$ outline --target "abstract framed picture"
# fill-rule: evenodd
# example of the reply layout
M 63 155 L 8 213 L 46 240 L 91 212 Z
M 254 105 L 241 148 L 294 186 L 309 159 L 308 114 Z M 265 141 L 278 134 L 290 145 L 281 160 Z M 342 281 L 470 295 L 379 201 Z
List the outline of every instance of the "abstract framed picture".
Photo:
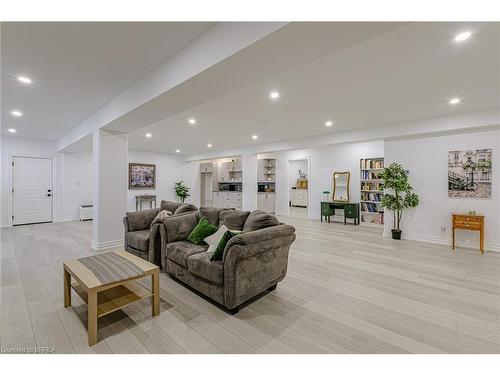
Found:
M 133 163 L 129 163 L 129 189 L 156 189 L 156 164 Z
M 449 151 L 448 156 L 448 193 L 449 197 L 464 198 L 491 198 L 492 188 L 492 149 L 479 149 L 475 150 L 471 150 Z

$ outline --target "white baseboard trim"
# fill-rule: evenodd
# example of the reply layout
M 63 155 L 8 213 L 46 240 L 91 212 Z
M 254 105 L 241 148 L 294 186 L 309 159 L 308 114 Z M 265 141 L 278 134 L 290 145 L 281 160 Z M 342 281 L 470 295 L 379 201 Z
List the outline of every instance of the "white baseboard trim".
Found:
M 62 222 L 75 221 L 79 221 L 79 217 L 73 216 L 75 217 L 63 217 L 54 219 L 53 223 L 54 222 Z
M 101 251 L 115 248 L 119 248 L 123 249 L 124 241 L 122 240 L 108 241 L 99 243 L 93 240 L 91 242 L 91 248 L 97 251 Z
M 426 242 L 444 245 L 451 246 L 451 238 L 448 239 L 438 236 L 419 234 L 406 234 L 403 230 L 402 239 Z M 500 244 L 485 243 L 485 250 L 489 251 L 500 252 Z M 384 233 L 384 237 L 391 237 L 391 233 Z

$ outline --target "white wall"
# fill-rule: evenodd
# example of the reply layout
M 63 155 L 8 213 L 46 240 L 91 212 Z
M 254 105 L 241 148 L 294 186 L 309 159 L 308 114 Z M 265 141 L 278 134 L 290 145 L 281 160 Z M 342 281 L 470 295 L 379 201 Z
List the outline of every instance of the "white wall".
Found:
M 146 194 L 157 196 L 157 203 L 159 207 L 161 200 L 169 200 L 178 201 L 179 199 L 175 196 L 174 183 L 183 180 L 185 184 L 191 188 L 190 195 L 192 196 L 185 201 L 192 203 L 199 204 L 200 197 L 199 190 L 200 186 L 199 175 L 199 163 L 186 163 L 181 156 L 134 150 L 129 150 L 128 155 L 128 163 L 141 163 L 156 164 L 156 189 L 128 190 L 127 199 L 127 211 L 135 211 L 135 196 Z M 148 203 L 144 203 L 144 208 L 148 207 Z
M 60 196 L 61 204 L 59 216 L 56 220 L 60 221 L 77 220 L 79 219 L 78 207 L 82 204 L 92 204 L 92 151 L 87 152 L 75 153 L 65 153 L 61 155 L 62 167 L 62 186 Z
M 368 142 L 345 144 L 341 144 L 322 146 L 300 150 L 284 151 L 259 155 L 261 157 L 265 157 L 276 158 L 276 188 L 277 210 L 278 214 L 288 214 L 288 197 L 289 183 L 287 170 L 288 160 L 307 159 L 310 161 L 310 167 L 308 171 L 308 177 L 310 210 L 309 213 L 310 217 L 320 219 L 320 203 L 324 198 L 322 194 L 324 190 L 332 191 L 333 185 L 332 180 L 334 171 L 347 171 L 351 172 L 350 188 L 350 200 L 354 202 L 359 202 L 360 196 L 359 192 L 360 188 L 359 161 L 362 158 L 379 157 L 384 157 L 384 141 L 375 141 L 373 142 Z
M 386 165 L 394 161 L 401 164 L 410 171 L 410 179 L 415 191 L 420 196 L 420 205 L 416 208 L 411 210 L 403 220 L 403 237 L 449 244 L 451 240 L 451 213 L 457 211 L 465 212 L 470 210 L 474 210 L 485 215 L 485 242 L 486 248 L 500 250 L 500 196 L 500 130 L 492 131 L 424 138 L 388 141 L 385 144 L 385 157 Z M 480 149 L 493 148 L 492 199 L 469 199 L 449 198 L 447 182 L 448 160 L 448 151 L 455 150 Z M 457 245 L 478 248 L 478 232 L 457 231 Z M 392 226 L 392 218 L 386 214 L 385 234 L 389 236 Z M 441 232 L 441 226 L 445 226 L 445 231 Z

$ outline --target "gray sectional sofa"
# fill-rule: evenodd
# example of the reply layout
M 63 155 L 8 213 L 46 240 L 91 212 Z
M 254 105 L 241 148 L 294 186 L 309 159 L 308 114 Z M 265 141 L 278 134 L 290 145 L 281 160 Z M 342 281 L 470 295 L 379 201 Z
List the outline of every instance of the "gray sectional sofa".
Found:
M 236 313 L 242 304 L 267 290 L 272 290 L 286 276 L 289 250 L 295 239 L 295 230 L 293 226 L 281 223 L 275 216 L 261 211 L 245 212 L 225 209 L 201 207 L 199 211 L 169 218 L 160 225 L 161 241 L 161 263 L 164 271 L 223 306 L 232 313 Z M 200 217 L 206 217 L 209 222 L 219 227 L 223 224 L 229 229 L 242 231 L 242 233 L 230 239 L 225 249 L 222 261 L 210 261 L 211 254 L 206 253 L 208 246 L 195 245 L 185 240 L 197 224 Z
M 197 207 L 191 204 L 168 201 L 163 200 L 159 208 L 144 210 L 133 212 L 127 212 L 123 220 L 125 229 L 124 244 L 125 250 L 150 262 L 159 265 L 161 264 L 160 254 L 161 254 L 160 222 L 156 223 L 152 225 L 153 221 L 158 213 L 162 210 L 170 211 L 173 215 L 172 217 L 198 211 Z

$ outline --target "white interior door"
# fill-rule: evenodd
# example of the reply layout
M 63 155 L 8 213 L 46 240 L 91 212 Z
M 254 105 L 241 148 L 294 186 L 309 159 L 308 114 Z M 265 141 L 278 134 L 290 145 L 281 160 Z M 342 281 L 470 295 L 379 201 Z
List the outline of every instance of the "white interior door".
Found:
M 53 196 L 52 159 L 42 158 L 18 157 L 13 157 L 13 225 L 46 222 L 51 222 L 53 218 Z

